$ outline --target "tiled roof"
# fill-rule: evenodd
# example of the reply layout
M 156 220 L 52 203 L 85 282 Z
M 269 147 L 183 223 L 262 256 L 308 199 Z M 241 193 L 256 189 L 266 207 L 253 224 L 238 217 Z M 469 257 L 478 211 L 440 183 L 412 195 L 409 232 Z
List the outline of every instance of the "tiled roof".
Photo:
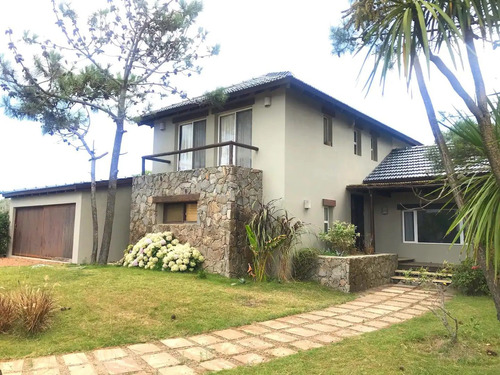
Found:
M 325 93 L 294 77 L 292 73 L 288 71 L 268 73 L 239 83 L 228 87 L 224 89 L 224 93 L 229 96 L 228 103 L 231 99 L 235 99 L 244 94 L 249 94 L 253 93 L 280 85 L 284 85 L 309 94 L 313 97 L 331 106 L 338 111 L 347 114 L 361 123 L 366 123 L 378 130 L 386 132 L 410 145 L 417 145 L 421 143 L 414 139 L 347 105 Z M 138 124 L 153 126 L 154 121 L 161 118 L 200 109 L 204 107 L 207 108 L 209 104 L 208 97 L 204 95 L 198 97 L 180 102 L 146 114 L 138 119 Z
M 440 159 L 437 146 L 435 145 L 417 146 L 392 150 L 387 156 L 363 181 L 364 184 L 387 182 L 410 181 L 418 181 L 431 180 L 445 175 L 444 170 L 437 161 Z M 471 164 L 465 167 L 456 168 L 457 171 L 461 171 L 465 173 L 484 173 L 488 171 L 489 167 L 487 163 L 479 161 Z
M 224 93 L 228 95 L 237 92 L 259 86 L 283 79 L 289 77 L 293 77 L 292 73 L 288 71 L 282 72 L 274 72 L 270 73 L 241 82 L 237 84 L 232 85 L 223 89 Z M 195 104 L 196 105 L 201 105 L 207 102 L 207 98 L 206 94 L 201 96 L 173 104 L 155 111 L 148 113 L 148 116 L 154 115 L 156 113 L 167 111 L 177 108 Z

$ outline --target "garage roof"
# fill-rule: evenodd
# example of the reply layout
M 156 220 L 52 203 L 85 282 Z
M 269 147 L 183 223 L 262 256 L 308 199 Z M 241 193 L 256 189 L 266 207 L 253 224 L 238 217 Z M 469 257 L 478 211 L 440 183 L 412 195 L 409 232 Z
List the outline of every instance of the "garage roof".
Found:
M 28 189 L 18 190 L 12 191 L 0 192 L 1 195 L 6 198 L 19 198 L 23 197 L 44 195 L 68 192 L 85 191 L 90 191 L 91 182 L 81 182 L 72 184 Z M 122 178 L 117 180 L 117 186 L 132 186 L 132 176 L 127 178 Z M 102 180 L 96 182 L 97 189 L 104 188 L 108 186 L 108 180 Z

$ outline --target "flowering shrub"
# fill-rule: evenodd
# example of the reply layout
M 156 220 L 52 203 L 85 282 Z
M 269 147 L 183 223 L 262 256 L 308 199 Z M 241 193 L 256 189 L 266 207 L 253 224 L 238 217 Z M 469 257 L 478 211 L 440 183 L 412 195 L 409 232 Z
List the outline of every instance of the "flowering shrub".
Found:
M 356 232 L 356 226 L 353 224 L 336 220 L 329 229 L 328 232 L 324 232 L 319 234 L 320 239 L 326 242 L 331 247 L 330 250 L 334 251 L 340 255 L 345 255 L 354 250 L 356 242 L 356 238 L 360 236 L 360 234 Z
M 462 261 L 460 265 L 456 266 L 454 270 L 453 269 L 452 285 L 461 292 L 467 295 L 485 295 L 489 294 L 489 291 L 483 271 L 476 265 L 472 259 L 468 258 L 466 260 Z
M 153 233 L 147 234 L 134 245 L 130 245 L 124 253 L 123 264 L 124 267 L 137 267 L 146 269 L 169 270 L 173 272 L 177 272 L 194 271 L 200 264 L 204 262 L 204 258 L 198 250 L 190 246 L 190 243 L 181 244 L 177 238 L 176 240 L 171 232 L 165 232 L 161 233 Z

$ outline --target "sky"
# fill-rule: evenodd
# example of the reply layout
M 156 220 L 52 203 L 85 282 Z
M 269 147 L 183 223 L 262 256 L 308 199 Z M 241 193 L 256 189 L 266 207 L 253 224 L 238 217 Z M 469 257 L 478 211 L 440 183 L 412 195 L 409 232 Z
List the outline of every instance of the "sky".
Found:
M 267 73 L 278 71 L 290 71 L 299 79 L 407 135 L 425 144 L 431 144 L 433 140 L 421 99 L 415 86 L 408 87 L 395 71 L 389 75 L 384 92 L 376 83 L 367 94 L 364 85 L 368 68 L 359 76 L 364 55 L 339 57 L 331 54 L 330 27 L 340 24 L 343 9 L 348 7 L 348 0 L 311 0 L 305 1 L 270 0 L 204 0 L 204 9 L 196 22 L 209 32 L 208 43 L 220 45 L 220 55 L 204 60 L 202 73 L 174 83 L 191 97 Z M 88 156 L 84 151 L 77 151 L 55 138 L 41 133 L 40 124 L 7 118 L 0 107 L 0 191 L 5 191 L 65 184 L 90 180 Z M 31 30 L 42 36 L 53 37 L 58 34 L 50 0 L 20 0 L 4 4 L 0 17 L 0 53 L 9 56 L 4 30 L 10 27 L 18 37 L 25 30 Z M 130 124 L 124 137 L 119 175 L 123 177 L 141 173 L 141 156 L 152 153 L 152 128 Z M 440 76 L 431 70 L 429 74 L 431 94 L 437 110 L 451 112 L 462 107 L 459 99 Z M 111 151 L 114 132 L 113 123 L 105 116 L 94 116 L 92 120 L 93 138 L 97 153 Z M 500 51 L 481 51 L 481 62 L 490 89 L 500 87 L 500 74 L 497 67 L 500 60 Z M 83 19 L 88 9 L 97 9 L 106 5 L 106 0 L 72 0 L 73 6 Z M 97 165 L 97 179 L 106 179 L 109 172 L 109 156 L 100 160 Z M 180 101 L 179 96 L 171 96 L 156 104 L 157 108 Z M 471 87 L 471 79 L 466 75 L 461 75 L 461 81 L 467 87 Z

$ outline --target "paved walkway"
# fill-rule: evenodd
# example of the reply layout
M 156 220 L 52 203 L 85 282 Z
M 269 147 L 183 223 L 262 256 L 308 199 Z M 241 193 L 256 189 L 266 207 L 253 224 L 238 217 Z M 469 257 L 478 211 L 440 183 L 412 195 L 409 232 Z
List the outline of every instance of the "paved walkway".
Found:
M 435 292 L 422 290 L 412 286 L 398 285 L 388 285 L 367 291 L 354 301 L 324 309 L 235 328 L 212 332 L 195 336 L 167 339 L 155 342 L 62 355 L 12 361 L 0 363 L 0 368 L 4 375 L 60 375 L 137 374 L 187 375 L 233 368 L 238 366 L 255 364 L 340 341 L 344 338 L 378 330 L 409 319 L 429 311 L 428 307 L 435 303 Z

